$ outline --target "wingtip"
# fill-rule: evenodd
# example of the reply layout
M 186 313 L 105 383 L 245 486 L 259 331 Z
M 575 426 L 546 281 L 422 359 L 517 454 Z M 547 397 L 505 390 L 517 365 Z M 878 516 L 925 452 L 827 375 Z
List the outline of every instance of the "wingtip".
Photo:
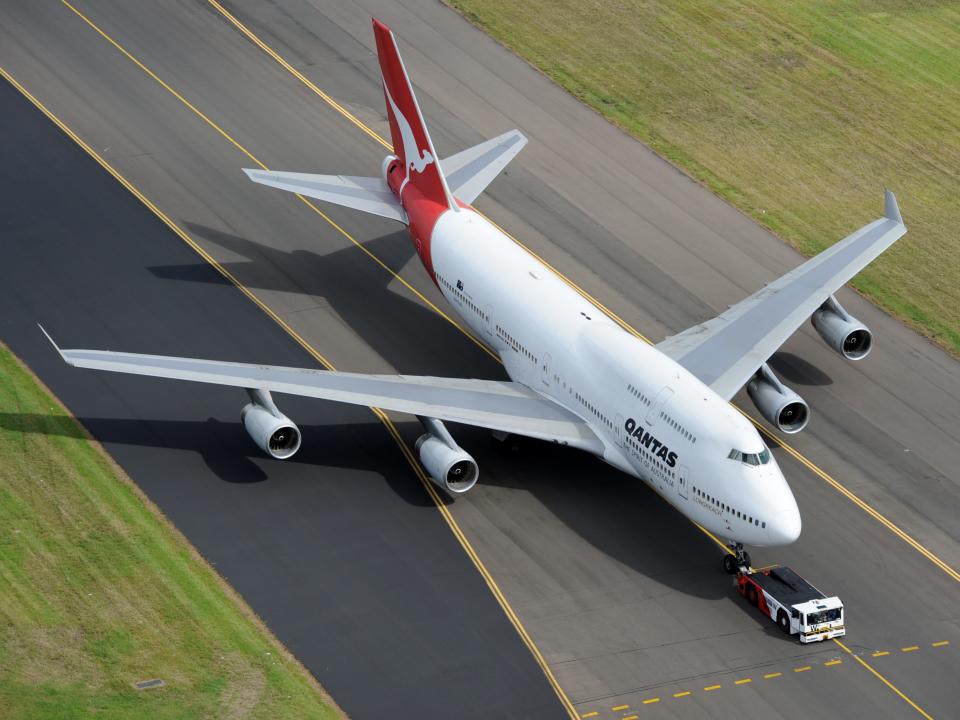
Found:
M 885 188 L 884 213 L 886 218 L 894 221 L 900 224 L 904 224 L 896 198 L 893 192 Z
M 42 325 L 38 323 L 38 327 L 44 335 L 60 356 L 60 358 L 66 360 L 63 352 Z

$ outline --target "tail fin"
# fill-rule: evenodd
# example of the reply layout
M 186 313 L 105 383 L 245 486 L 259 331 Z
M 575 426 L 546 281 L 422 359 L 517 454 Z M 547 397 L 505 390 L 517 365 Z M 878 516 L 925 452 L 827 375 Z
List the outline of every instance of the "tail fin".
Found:
M 406 173 L 406 179 L 427 198 L 456 211 L 459 209 L 442 173 L 438 158 L 425 124 L 411 84 L 398 51 L 394 35 L 388 27 L 374 18 L 373 25 L 394 151 Z

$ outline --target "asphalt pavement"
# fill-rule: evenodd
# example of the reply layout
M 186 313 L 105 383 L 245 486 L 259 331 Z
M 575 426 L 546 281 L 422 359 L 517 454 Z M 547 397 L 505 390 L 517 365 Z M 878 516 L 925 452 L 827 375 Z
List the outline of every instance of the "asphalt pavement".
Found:
M 840 595 L 848 608 L 848 652 L 834 643 L 800 647 L 746 606 L 720 572 L 718 548 L 649 490 L 584 455 L 526 442 L 515 455 L 495 448 L 483 432 L 455 427 L 456 438 L 481 462 L 482 483 L 448 507 L 579 712 L 598 716 L 733 717 L 907 717 L 920 714 L 903 696 L 934 718 L 952 716 L 960 645 L 958 581 L 909 540 L 955 571 L 960 567 L 960 409 L 958 362 L 854 294 L 843 291 L 840 300 L 876 334 L 876 348 L 863 363 L 847 363 L 827 349 L 810 327 L 797 332 L 771 364 L 809 402 L 814 416 L 807 431 L 788 440 L 802 459 L 774 448 L 805 517 L 802 538 L 791 548 L 753 553 L 755 564 L 788 563 L 823 590 Z M 311 208 L 290 196 L 251 184 L 239 170 L 257 161 L 278 170 L 375 174 L 386 150 L 205 1 L 130 4 L 103 0 L 74 6 L 144 66 L 139 66 L 62 3 L 9 3 L 0 8 L 0 63 L 340 370 L 502 378 L 500 366 L 429 305 L 450 312 L 417 263 L 405 233 L 395 224 L 339 208 Z M 802 261 L 794 251 L 559 89 L 442 4 L 431 2 L 280 2 L 232 2 L 225 6 L 259 41 L 376 133 L 387 135 L 369 17 L 373 13 L 393 27 L 438 150 L 443 156 L 517 126 L 532 141 L 476 205 L 612 312 L 654 341 L 712 316 Z M 247 359 L 216 335 L 194 340 L 156 298 L 122 310 L 132 337 L 118 330 L 63 339 L 98 347 Z M 194 256 L 174 257 L 140 258 L 140 274 L 166 289 L 186 316 L 204 293 L 230 290 Z M 372 429 L 357 454 L 400 470 L 397 450 L 367 412 L 296 401 L 288 415 L 301 422 L 322 412 L 337 433 L 358 413 Z M 262 562 L 274 559 L 292 578 L 307 570 L 303 557 L 263 536 Z M 303 659 L 299 629 L 307 619 L 288 608 L 277 634 Z M 383 672 L 371 653 L 355 660 L 366 669 L 349 682 L 376 686 Z M 265 349 L 240 315 L 227 323 L 252 352 Z M 182 418 L 205 421 L 213 409 L 191 393 Z M 182 530 L 200 547 L 212 531 L 208 515 Z M 97 292 L 133 281 L 97 267 Z M 326 667 L 304 660 L 351 714 L 362 717 L 325 677 Z M 362 527 L 392 546 L 406 541 L 369 519 Z M 270 584 L 251 589 L 227 575 L 255 608 Z M 504 694 L 477 676 L 474 695 L 500 701 Z M 911 199 L 899 197 L 908 228 Z M 311 431 L 304 446 L 326 447 Z M 856 494 L 862 504 L 851 501 L 831 481 Z M 110 326 L 91 309 L 90 325 Z M 851 231 L 873 218 L 849 218 Z M 345 459 L 337 474 L 355 470 Z

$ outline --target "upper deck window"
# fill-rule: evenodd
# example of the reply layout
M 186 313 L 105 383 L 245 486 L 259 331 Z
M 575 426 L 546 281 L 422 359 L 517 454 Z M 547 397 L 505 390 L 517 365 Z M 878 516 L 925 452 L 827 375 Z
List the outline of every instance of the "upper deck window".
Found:
M 764 465 L 770 462 L 771 456 L 768 448 L 764 447 L 763 451 L 757 454 L 744 453 L 733 448 L 728 455 L 728 458 L 739 461 L 751 466 L 755 466 Z

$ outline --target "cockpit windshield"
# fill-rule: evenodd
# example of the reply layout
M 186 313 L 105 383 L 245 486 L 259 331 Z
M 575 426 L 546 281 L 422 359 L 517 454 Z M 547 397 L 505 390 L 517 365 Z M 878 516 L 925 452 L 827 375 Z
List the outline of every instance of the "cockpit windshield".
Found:
M 728 455 L 728 459 L 736 460 L 748 465 L 753 466 L 765 465 L 770 462 L 771 456 L 769 449 L 765 447 L 760 453 L 753 454 L 749 453 L 744 453 L 733 448 Z

